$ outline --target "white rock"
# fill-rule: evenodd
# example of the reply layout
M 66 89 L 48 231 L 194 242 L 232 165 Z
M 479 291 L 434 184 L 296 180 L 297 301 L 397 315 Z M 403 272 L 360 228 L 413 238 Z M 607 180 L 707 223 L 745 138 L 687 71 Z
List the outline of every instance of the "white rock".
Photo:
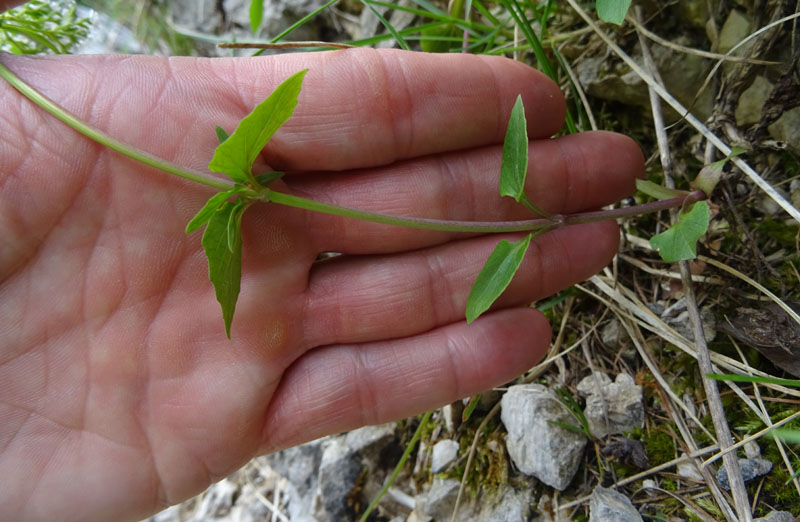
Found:
M 593 491 L 590 502 L 590 522 L 643 522 L 642 517 L 626 496 L 616 491 L 598 486 Z
M 431 473 L 439 473 L 444 470 L 447 466 L 455 460 L 457 456 L 459 448 L 458 442 L 448 439 L 446 440 L 442 440 L 436 443 L 433 448 L 432 454 Z
M 563 490 L 568 486 L 579 466 L 587 440 L 585 436 L 552 424 L 548 421 L 574 424 L 575 420 L 551 390 L 541 385 L 531 384 L 513 386 L 503 395 L 501 417 L 508 433 L 506 444 L 510 457 L 519 470 L 526 474 L 534 476 L 546 484 L 559 490 Z
M 577 386 L 577 390 L 580 395 L 584 397 L 594 394 L 604 387 L 612 383 L 611 379 L 606 373 L 600 372 L 594 372 L 581 380 Z
M 626 433 L 642 427 L 644 423 L 644 417 L 643 394 L 641 386 L 635 385 L 633 378 L 621 372 L 616 378 L 614 383 L 609 383 L 587 397 L 584 412 L 593 435 L 601 438 L 607 435 Z

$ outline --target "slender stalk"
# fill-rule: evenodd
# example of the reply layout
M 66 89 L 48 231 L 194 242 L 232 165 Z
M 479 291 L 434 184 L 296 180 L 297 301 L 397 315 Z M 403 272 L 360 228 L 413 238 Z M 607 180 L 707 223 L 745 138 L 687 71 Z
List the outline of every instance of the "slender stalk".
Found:
M 368 519 L 369 515 L 375 508 L 391 486 L 395 481 L 417 443 L 433 411 L 427 411 L 423 417 L 412 438 L 407 445 L 404 452 L 394 470 L 384 486 L 366 509 L 359 519 L 359 522 L 364 522 Z
M 684 196 L 630 207 L 563 215 L 556 215 L 538 219 L 514 221 L 459 221 L 397 216 L 334 205 L 271 190 L 266 188 L 260 195 L 253 192 L 245 195 L 287 206 L 323 213 L 378 223 L 419 229 L 471 233 L 499 233 L 518 232 L 623 218 L 676 207 L 685 203 L 705 199 L 705 195 L 698 191 Z M 79 119 L 23 81 L 0 62 L 0 76 L 33 102 L 81 134 L 132 159 L 179 177 L 221 190 L 231 190 L 232 184 L 179 166 L 124 143 Z
M 553 221 L 546 219 L 496 222 L 488 221 L 471 221 L 441 220 L 424 218 L 396 216 L 377 212 L 371 212 L 325 203 L 271 190 L 270 189 L 267 196 L 269 201 L 283 205 L 322 213 L 363 220 L 376 223 L 400 226 L 410 228 L 441 231 L 485 233 L 519 232 L 532 230 L 553 225 Z
M 23 81 L 0 62 L 0 76 L 7 81 L 17 90 L 36 104 L 78 132 L 103 145 L 141 163 L 164 171 L 179 177 L 221 190 L 228 190 L 233 186 L 229 183 L 215 179 L 199 173 L 191 171 L 126 144 L 116 139 L 102 131 L 87 124 L 70 113 Z

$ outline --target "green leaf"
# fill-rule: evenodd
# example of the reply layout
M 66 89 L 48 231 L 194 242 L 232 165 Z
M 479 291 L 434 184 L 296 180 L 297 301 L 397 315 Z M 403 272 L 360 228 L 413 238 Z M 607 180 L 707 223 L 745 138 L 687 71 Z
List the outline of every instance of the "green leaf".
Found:
M 262 186 L 267 186 L 272 182 L 283 177 L 284 173 L 282 172 L 270 171 L 272 172 L 263 173 L 256 176 L 255 178 L 258 184 Z
M 596 7 L 599 18 L 604 21 L 620 25 L 624 20 L 628 10 L 631 4 L 631 0 L 597 0 Z
M 219 143 L 220 144 L 224 143 L 228 138 L 229 136 L 227 132 L 220 126 L 215 126 L 215 130 Z
M 663 260 L 670 262 L 696 258 L 696 242 L 707 231 L 710 219 L 710 210 L 706 201 L 701 201 L 694 204 L 691 210 L 681 214 L 677 222 L 665 231 L 651 238 L 650 243 L 652 247 L 658 251 Z
M 705 193 L 707 197 L 711 196 L 723 173 L 723 169 L 726 163 L 732 158 L 746 152 L 743 148 L 733 147 L 730 154 L 721 160 L 708 164 L 702 168 L 693 182 L 694 186 Z
M 463 410 L 462 415 L 462 423 L 466 423 L 469 419 L 477 406 L 481 398 L 481 394 L 477 394 L 471 398 L 465 409 Z
M 646 180 L 636 179 L 635 181 L 637 190 L 645 194 L 658 200 L 664 200 L 679 197 L 688 194 L 688 192 L 681 190 L 669 188 Z
M 237 239 L 241 243 L 241 222 L 242 216 L 248 205 L 244 199 L 239 199 L 234 205 L 234 209 L 230 212 L 227 225 L 227 243 L 229 251 L 233 253 L 236 246 Z
M 518 95 L 510 116 L 503 148 L 499 189 L 500 195 L 513 197 L 518 203 L 523 196 L 528 163 L 528 143 L 525 114 L 521 95 Z
M 204 225 L 210 220 L 212 216 L 227 199 L 232 195 L 233 191 L 227 191 L 218 193 L 211 197 L 195 216 L 190 221 L 187 225 L 185 231 L 188 234 Z
M 508 286 L 519 267 L 534 235 L 529 233 L 525 238 L 515 242 L 511 242 L 504 240 L 500 241 L 488 259 L 475 281 L 467 299 L 466 314 L 467 322 L 471 323 L 490 307 Z
M 251 171 L 253 162 L 272 136 L 291 116 L 297 104 L 297 100 L 307 68 L 291 76 L 278 86 L 271 94 L 240 122 L 235 131 L 222 143 L 217 148 L 209 165 L 209 170 L 226 174 L 234 181 L 245 184 L 253 182 Z
M 260 27 L 262 23 L 263 15 L 263 0 L 251 0 L 249 11 L 249 19 L 252 32 L 256 36 Z
M 769 432 L 772 437 L 780 439 L 790 444 L 796 444 L 800 443 L 800 430 L 796 430 L 784 428 L 776 428 Z
M 240 228 L 234 228 L 232 236 L 232 248 L 229 248 L 229 223 L 234 212 L 238 212 L 236 203 L 226 202 L 212 216 L 202 238 L 202 244 L 208 259 L 209 269 L 209 278 L 214 287 L 217 299 L 221 306 L 227 336 L 230 338 L 231 324 L 240 290 L 241 279 L 242 243 Z M 237 225 L 240 221 L 234 219 Z

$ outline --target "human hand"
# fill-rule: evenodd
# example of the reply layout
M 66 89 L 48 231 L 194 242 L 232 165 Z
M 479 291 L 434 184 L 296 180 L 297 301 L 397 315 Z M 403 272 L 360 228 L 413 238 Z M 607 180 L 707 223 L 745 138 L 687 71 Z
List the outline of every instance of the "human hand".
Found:
M 618 231 L 613 222 L 566 227 L 536 238 L 512 285 L 490 312 L 467 327 L 463 308 L 472 282 L 497 241 L 520 235 L 472 236 L 389 227 L 266 204 L 251 208 L 244 217 L 243 280 L 231 340 L 227 340 L 197 232 L 185 237 L 183 227 L 210 195 L 209 190 L 133 162 L 80 136 L 3 83 L 0 87 L 0 379 L 0 511 L 11 519 L 116 520 L 140 518 L 195 494 L 255 456 L 343 430 L 405 417 L 505 383 L 534 365 L 550 343 L 550 328 L 542 315 L 524 305 L 598 272 L 617 251 Z M 565 106 L 557 86 L 525 65 L 500 58 L 434 55 L 363 49 L 254 59 L 204 59 L 106 56 L 0 57 L 11 70 L 78 117 L 128 143 L 193 170 L 204 171 L 216 145 L 214 124 L 229 130 L 289 74 L 309 67 L 295 115 L 274 137 L 261 156 L 262 167 L 289 171 L 282 190 L 332 203 L 400 215 L 463 220 L 528 219 L 518 205 L 496 194 L 504 128 L 516 94 L 522 93 L 528 115 L 531 156 L 526 191 L 538 206 L 552 212 L 575 212 L 611 203 L 632 192 L 634 177 L 643 173 L 642 155 L 630 139 L 609 133 L 589 133 L 547 140 L 561 125 Z M 324 262 L 314 262 L 326 250 L 345 254 Z

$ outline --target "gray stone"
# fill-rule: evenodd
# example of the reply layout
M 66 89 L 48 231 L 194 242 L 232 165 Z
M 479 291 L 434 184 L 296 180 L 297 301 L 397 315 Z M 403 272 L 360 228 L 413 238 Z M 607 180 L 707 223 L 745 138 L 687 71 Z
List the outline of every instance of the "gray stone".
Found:
M 773 139 L 780 141 L 785 142 L 789 149 L 796 153 L 800 153 L 800 107 L 795 107 L 794 109 L 784 112 L 778 120 L 768 127 L 768 131 Z
M 536 508 L 540 515 L 535 518 L 533 522 L 570 522 L 573 518 L 570 510 L 559 509 L 557 504 L 553 504 L 553 499 L 548 494 L 544 493 L 538 500 Z
M 263 462 L 279 475 L 287 479 L 288 483 L 287 492 L 289 498 L 288 505 L 288 515 L 291 521 L 306 522 L 313 521 L 312 511 L 318 483 L 318 472 L 323 452 L 323 443 L 328 439 L 320 439 L 302 445 L 284 450 L 261 458 Z
M 506 444 L 510 457 L 519 470 L 526 474 L 535 476 L 544 483 L 559 490 L 564 490 L 569 484 L 578 469 L 587 438 L 582 435 L 550 423 L 549 421 L 574 424 L 575 420 L 551 390 L 539 384 L 513 386 L 503 395 L 501 417 L 508 433 Z
M 773 87 L 772 83 L 763 76 L 759 75 L 754 78 L 750 86 L 742 92 L 735 110 L 735 117 L 737 125 L 742 126 L 752 125 L 758 123 L 761 119 L 763 109 L 764 105 L 768 98 Z
M 586 57 L 575 65 L 579 81 L 587 93 L 595 97 L 630 105 L 640 106 L 647 109 L 649 114 L 650 102 L 647 85 L 636 73 L 620 62 L 610 60 L 605 56 Z M 651 51 L 658 70 L 665 84 L 666 89 L 686 107 L 691 107 L 694 114 L 703 119 L 709 116 L 713 105 L 713 91 L 707 88 L 696 102 L 694 98 L 710 69 L 708 61 L 701 57 L 689 54 L 676 52 L 660 46 L 652 46 Z M 639 46 L 632 57 L 638 64 L 643 66 L 643 59 Z M 676 120 L 679 116 L 671 109 L 665 112 L 665 118 Z M 691 46 L 689 39 L 677 38 L 676 43 Z
M 752 21 L 746 14 L 741 11 L 736 9 L 732 9 L 729 14 L 720 30 L 718 45 L 718 52 L 725 54 L 747 37 L 752 32 Z M 737 56 L 742 56 L 747 54 L 753 42 L 748 42 L 737 49 L 733 54 Z
M 782 511 L 774 511 L 765 516 L 755 519 L 754 522 L 794 522 L 795 518 L 790 512 Z
M 753 479 L 766 474 L 772 470 L 773 464 L 769 461 L 760 458 L 750 459 L 738 458 L 739 464 L 744 481 L 747 482 Z M 730 492 L 730 486 L 727 471 L 724 466 L 717 471 L 717 479 L 723 489 Z
M 690 341 L 694 341 L 694 332 L 688 312 L 686 309 L 676 315 L 669 315 L 661 316 L 665 323 L 677 331 L 683 337 Z M 701 320 L 704 336 L 707 342 L 711 342 L 715 339 L 717 332 L 715 314 L 708 308 L 703 308 L 700 312 Z
M 431 517 L 435 520 L 450 520 L 460 486 L 460 482 L 455 479 L 441 479 L 435 478 L 427 494 L 422 496 L 417 499 L 417 509 L 421 514 Z
M 319 482 L 318 489 L 319 498 L 317 500 L 314 512 L 315 519 L 321 522 L 333 522 L 355 518 L 355 513 L 348 500 L 361 474 L 363 467 L 361 460 L 339 439 L 331 439 L 325 448 L 320 465 L 318 478 Z
M 578 393 L 582 396 L 587 397 L 593 394 L 599 393 L 601 389 L 611 384 L 612 382 L 609 376 L 603 372 L 591 372 L 593 373 L 584 378 L 578 383 L 577 388 Z
M 622 373 L 617 376 L 614 383 L 609 383 L 599 388 L 593 393 L 587 397 L 584 412 L 593 435 L 600 438 L 610 434 L 618 434 L 630 432 L 644 425 L 644 416 L 643 395 L 641 386 L 637 386 L 629 375 Z
M 460 445 L 456 441 L 447 439 L 448 440 L 441 440 L 435 444 L 432 451 L 431 472 L 434 473 L 439 473 L 445 469 L 451 463 L 456 459 Z
M 382 425 L 366 426 L 349 432 L 345 435 L 344 442 L 350 452 L 358 453 L 367 460 L 376 460 L 380 452 L 395 439 L 396 423 L 387 423 Z
M 591 496 L 590 505 L 590 522 L 643 522 L 642 517 L 626 496 L 613 490 L 598 486 L 594 490 Z
M 519 522 L 529 520 L 530 516 L 532 500 L 532 490 L 528 488 L 518 490 L 508 486 L 503 490 L 498 492 L 497 496 L 498 502 L 493 502 L 489 501 L 484 503 L 479 515 L 476 520 L 499 522 Z

